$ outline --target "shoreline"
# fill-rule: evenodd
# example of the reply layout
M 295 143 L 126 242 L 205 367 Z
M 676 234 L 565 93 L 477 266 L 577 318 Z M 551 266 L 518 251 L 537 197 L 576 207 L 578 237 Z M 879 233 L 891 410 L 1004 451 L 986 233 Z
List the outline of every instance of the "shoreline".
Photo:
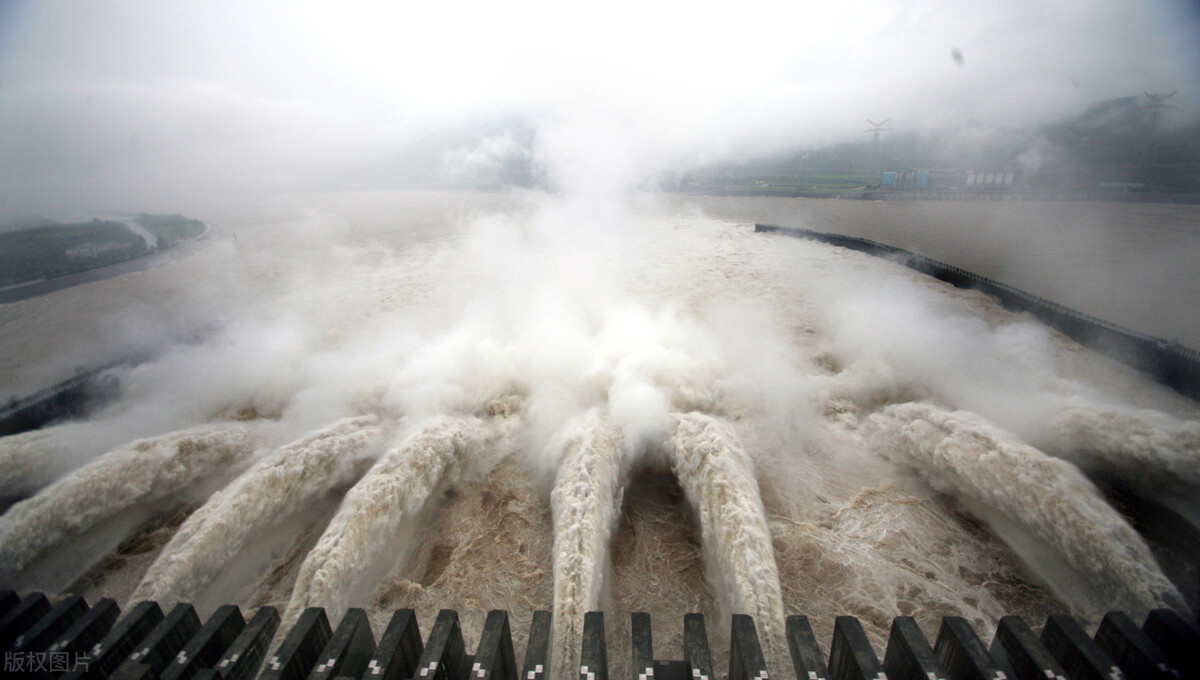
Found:
M 108 265 L 49 279 L 40 279 L 0 288 L 0 304 L 10 304 L 37 297 L 61 290 L 130 273 L 147 269 L 170 261 L 184 255 L 198 244 L 206 240 L 210 235 L 211 227 L 205 223 L 205 230 L 196 238 L 165 249 L 159 249 L 141 256 Z
M 1095 190 L 1063 191 L 996 191 L 883 190 L 861 189 L 833 190 L 799 189 L 780 187 L 729 186 L 671 190 L 667 193 L 686 196 L 802 198 L 877 201 L 997 201 L 1052 202 L 1141 203 L 1171 205 L 1200 205 L 1200 193 L 1130 192 Z

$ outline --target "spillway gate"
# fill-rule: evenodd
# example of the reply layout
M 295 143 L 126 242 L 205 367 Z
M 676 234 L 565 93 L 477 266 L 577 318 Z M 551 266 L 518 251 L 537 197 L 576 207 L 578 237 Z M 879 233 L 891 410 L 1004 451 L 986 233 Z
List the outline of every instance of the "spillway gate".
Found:
M 516 657 L 507 612 L 498 610 L 488 613 L 475 653 L 469 655 L 455 610 L 441 610 L 427 637 L 422 638 L 413 609 L 397 609 L 377 640 L 362 609 L 347 609 L 335 630 L 324 608 L 308 608 L 289 631 L 279 631 L 279 611 L 266 605 L 247 619 L 236 605 L 221 606 L 202 624 L 193 605 L 181 602 L 166 612 L 154 601 L 139 602 L 123 615 L 115 600 L 105 598 L 90 607 L 81 596 L 69 596 L 54 603 L 44 594 L 0 591 L 0 646 L 4 651 L 4 676 L 79 679 L 322 680 L 340 678 L 371 680 L 550 680 L 551 612 L 534 612 L 523 657 Z M 855 617 L 837 617 L 827 653 L 819 643 L 806 616 L 789 616 L 785 624 L 789 659 L 774 659 L 773 667 L 800 680 L 1174 680 L 1200 679 L 1200 629 L 1173 611 L 1152 610 L 1140 627 L 1124 612 L 1109 612 L 1092 637 L 1070 616 L 1050 615 L 1038 636 L 1020 616 L 1001 618 L 988 646 L 964 618 L 944 617 L 932 645 L 911 617 L 895 617 L 881 657 Z M 728 660 L 713 659 L 703 615 L 684 616 L 683 660 L 665 660 L 654 657 L 650 614 L 631 614 L 632 678 L 620 679 L 610 674 L 603 612 L 589 612 L 585 618 L 578 680 L 771 680 L 753 618 L 745 615 L 732 616 Z

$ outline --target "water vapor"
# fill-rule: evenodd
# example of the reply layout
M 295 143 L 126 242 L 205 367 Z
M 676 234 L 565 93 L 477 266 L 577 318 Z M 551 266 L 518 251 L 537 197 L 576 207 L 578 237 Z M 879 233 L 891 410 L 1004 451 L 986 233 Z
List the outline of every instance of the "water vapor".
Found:
M 372 569 L 403 526 L 411 526 L 436 490 L 454 479 L 466 461 L 483 456 L 487 438 L 483 423 L 478 420 L 438 416 L 421 423 L 405 440 L 382 456 L 346 495 L 337 513 L 301 566 L 283 621 L 290 625 L 309 607 L 320 606 L 332 612 L 343 612 L 351 603 L 352 592 Z M 407 546 L 396 546 L 390 554 L 403 554 Z
M 1077 608 L 1090 617 L 1096 615 L 1093 602 L 1105 602 L 1107 606 L 1141 614 L 1159 606 L 1188 611 L 1180 592 L 1163 574 L 1143 539 L 1106 503 L 1093 486 L 1075 467 L 1024 444 L 973 414 L 961 411 L 952 412 L 927 404 L 914 403 L 889 406 L 867 420 L 865 431 L 895 461 L 914 468 L 934 487 L 955 497 L 969 508 L 984 509 L 979 515 L 986 521 L 998 515 L 1002 521 L 991 524 L 1004 537 L 1005 521 L 1052 547 L 1072 573 L 1055 578 L 1053 566 L 1031 564 Z M 1063 579 L 1076 578 L 1097 596 L 1095 600 L 1081 599 Z
M 496 121 L 518 120 L 512 127 L 579 140 L 607 156 L 629 185 L 640 185 L 665 170 L 861 138 L 862 117 L 890 115 L 902 129 L 951 137 L 958 146 L 986 148 L 988 138 L 1078 114 L 1094 101 L 1143 92 L 1182 90 L 1175 101 L 1185 118 L 1197 112 L 1197 15 L 1188 7 L 1160 0 L 1132 5 L 1120 2 L 948 6 L 927 0 L 906 4 L 871 2 L 857 9 L 799 7 L 771 0 L 755 0 L 740 13 L 669 3 L 652 9 L 624 0 L 602 14 L 520 0 L 500 10 L 485 3 L 400 9 L 385 3 L 355 2 L 335 10 L 316 3 L 267 2 L 253 14 L 215 3 L 183 2 L 167 6 L 135 1 L 86 9 L 73 4 L 5 7 L 3 24 L 5 100 L 0 108 L 0 193 L 15 214 L 97 206 L 121 210 L 134 203 L 176 210 L 209 201 L 240 201 L 260 192 L 434 184 L 450 179 L 491 181 L 508 160 L 529 152 L 511 149 Z M 589 130 L 616 130 L 633 144 L 609 145 L 607 135 L 590 143 L 574 122 L 582 119 Z M 556 187 L 566 174 L 592 186 L 596 179 L 560 166 L 546 185 Z M 400 26 L 422 26 L 396 38 Z
M 561 459 L 550 500 L 553 511 L 554 541 L 554 607 L 552 668 L 554 678 L 572 677 L 578 670 L 585 612 L 599 609 L 606 574 L 609 568 L 608 553 L 611 535 L 620 512 L 623 492 L 620 439 L 606 417 L 593 410 L 569 422 L 549 445 L 560 451 L 553 456 Z
M 699 413 L 676 415 L 676 429 L 672 439 L 671 467 L 699 521 L 712 588 L 727 614 L 742 613 L 753 615 L 768 658 L 779 659 L 786 648 L 783 639 L 783 603 L 772 540 L 752 463 L 729 422 Z
M 1152 498 L 1165 492 L 1187 497 L 1200 489 L 1200 422 L 1179 420 L 1157 411 L 1126 409 L 1122 410 L 1076 407 L 1063 409 L 1053 420 L 1054 434 L 1048 443 L 1062 455 L 1086 470 L 1093 470 L 1111 478 L 1119 478 Z
M 175 505 L 184 499 L 202 494 L 209 478 L 226 479 L 249 460 L 259 443 L 250 430 L 241 426 L 211 425 L 134 442 L 110 452 L 67 475 L 34 496 L 13 506 L 0 519 L 0 580 L 8 580 L 43 552 L 134 506 L 165 501 Z
M 123 395 L 90 420 L 0 440 L 6 487 L 26 493 L 59 478 L 0 519 L 0 556 L 26 573 L 66 538 L 76 518 L 123 521 L 137 560 L 122 552 L 78 581 L 85 594 L 286 608 L 287 622 L 308 606 L 368 608 L 375 624 L 395 607 L 513 608 L 515 635 L 533 609 L 554 609 L 554 669 L 560 678 L 574 675 L 584 612 L 646 604 L 657 620 L 697 610 L 709 617 L 715 646 L 724 644 L 721 619 L 733 612 L 753 614 L 769 656 L 785 660 L 784 614 L 858 614 L 878 640 L 894 615 L 961 615 L 984 627 L 1006 612 L 1035 617 L 1067 606 L 1089 615 L 1114 604 L 1133 611 L 1182 603 L 1141 540 L 1085 479 L 1089 461 L 1126 472 L 1142 468 L 1193 489 L 1195 411 L 1138 376 L 1122 372 L 1033 321 L 890 263 L 812 243 L 756 236 L 743 220 L 707 218 L 692 200 L 628 195 L 638 144 L 586 154 L 585 127 L 564 127 L 569 147 L 547 155 L 545 169 L 591 162 L 606 166 L 562 175 L 561 193 L 362 193 L 296 197 L 297 211 L 245 219 L 236 242 L 238 290 L 211 333 L 122 372 Z M 227 271 L 213 260 L 188 261 L 70 291 L 81 310 L 116 293 L 154 296 L 163 280 Z M 147 526 L 143 509 L 178 501 L 199 505 L 181 524 Z M 216 451 L 224 437 L 236 452 L 166 470 L 195 440 Z M 662 583 L 695 596 L 662 598 L 654 589 Z M 163 431 L 160 444 L 122 444 Z M 625 133 L 618 124 L 597 138 L 607 142 Z M 176 433 L 181 424 L 211 423 L 192 433 Z M 628 640 L 609 636 L 615 659 Z
M 40 429 L 0 438 L 0 487 L 8 498 L 17 499 L 39 489 L 57 477 L 54 462 L 64 455 L 54 438 L 52 429 Z
M 376 417 L 360 417 L 341 420 L 271 452 L 227 488 L 215 494 L 185 521 L 143 577 L 133 596 L 134 600 L 153 599 L 165 602 L 194 601 L 222 570 L 230 568 L 239 552 L 255 537 L 331 491 L 355 481 L 372 461 L 373 445 L 377 444 L 383 432 Z

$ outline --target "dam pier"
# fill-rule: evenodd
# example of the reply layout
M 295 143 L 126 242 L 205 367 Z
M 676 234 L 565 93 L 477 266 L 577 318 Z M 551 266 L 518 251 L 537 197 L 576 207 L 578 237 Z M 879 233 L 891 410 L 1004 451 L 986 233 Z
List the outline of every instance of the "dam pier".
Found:
M 42 593 L 0 592 L 0 645 L 4 646 L 6 676 L 84 679 L 322 680 L 336 678 L 371 680 L 547 680 L 551 666 L 551 612 L 534 612 L 523 657 L 517 658 L 507 612 L 495 609 L 488 614 L 474 654 L 469 653 L 456 610 L 441 610 L 427 636 L 422 638 L 414 610 L 396 609 L 383 633 L 376 639 L 364 609 L 346 609 L 334 629 L 324 607 L 307 608 L 290 630 L 280 630 L 280 613 L 265 605 L 247 619 L 236 605 L 222 605 L 202 624 L 192 603 L 180 603 L 165 612 L 156 601 L 142 601 L 121 617 L 117 602 L 106 597 L 90 608 L 81 596 L 70 596 L 54 604 Z M 1109 611 L 1092 637 L 1069 615 L 1050 615 L 1038 635 L 1018 616 L 1001 617 L 988 646 L 963 617 L 944 617 L 932 644 L 911 617 L 895 617 L 882 655 L 872 645 L 857 617 L 837 616 L 829 646 L 821 646 L 806 616 L 792 615 L 785 620 L 789 658 L 769 660 L 788 677 L 810 680 L 1164 680 L 1200 678 L 1200 630 L 1171 610 L 1151 610 L 1140 627 L 1125 612 Z M 714 658 L 702 614 L 684 616 L 683 659 L 659 659 L 654 652 L 650 614 L 631 613 L 631 680 L 769 680 L 770 675 L 753 616 L 732 615 L 728 659 Z M 619 680 L 610 670 L 604 612 L 589 612 L 585 617 L 578 680 Z

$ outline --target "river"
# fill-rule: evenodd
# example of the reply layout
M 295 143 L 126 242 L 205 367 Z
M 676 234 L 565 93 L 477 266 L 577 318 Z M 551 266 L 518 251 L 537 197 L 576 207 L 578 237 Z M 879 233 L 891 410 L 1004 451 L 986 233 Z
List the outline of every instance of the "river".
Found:
M 0 577 L 16 585 L 100 596 L 195 600 L 203 614 L 222 602 L 278 606 L 288 619 L 307 605 L 366 606 L 379 634 L 392 608 L 415 607 L 426 632 L 439 608 L 459 608 L 470 647 L 489 608 L 510 609 L 519 650 L 533 610 L 555 608 L 556 665 L 570 663 L 583 610 L 606 609 L 613 673 L 627 672 L 628 612 L 652 612 L 659 658 L 681 658 L 682 614 L 706 613 L 717 659 L 728 644 L 728 613 L 755 613 L 772 665 L 785 658 L 781 616 L 805 612 L 826 642 L 836 614 L 858 615 L 878 643 L 895 615 L 913 615 L 932 638 L 941 615 L 965 615 L 985 639 L 1006 612 L 1041 619 L 1064 609 L 1093 624 L 1107 608 L 1195 607 L 1194 583 L 1170 580 L 1145 541 L 1082 472 L 1116 475 L 1140 493 L 1196 497 L 1200 425 L 1197 405 L 975 292 L 958 290 L 889 262 L 822 244 L 753 232 L 756 220 L 861 235 L 929 254 L 1144 331 L 1194 338 L 1195 320 L 1151 299 L 1196 306 L 1197 214 L 1193 207 L 838 202 L 823 200 L 650 196 L 621 201 L 535 195 L 406 192 L 293 196 L 261 211 L 217 216 L 237 236 L 163 266 L 0 307 L 1 347 L 9 389 L 128 348 L 153 346 L 157 359 L 123 373 L 124 397 L 91 420 L 0 440 L 7 486 L 33 495 L 0 518 Z M 199 325 L 216 330 L 189 344 L 172 339 Z M 90 541 L 71 544 L 83 524 Z

